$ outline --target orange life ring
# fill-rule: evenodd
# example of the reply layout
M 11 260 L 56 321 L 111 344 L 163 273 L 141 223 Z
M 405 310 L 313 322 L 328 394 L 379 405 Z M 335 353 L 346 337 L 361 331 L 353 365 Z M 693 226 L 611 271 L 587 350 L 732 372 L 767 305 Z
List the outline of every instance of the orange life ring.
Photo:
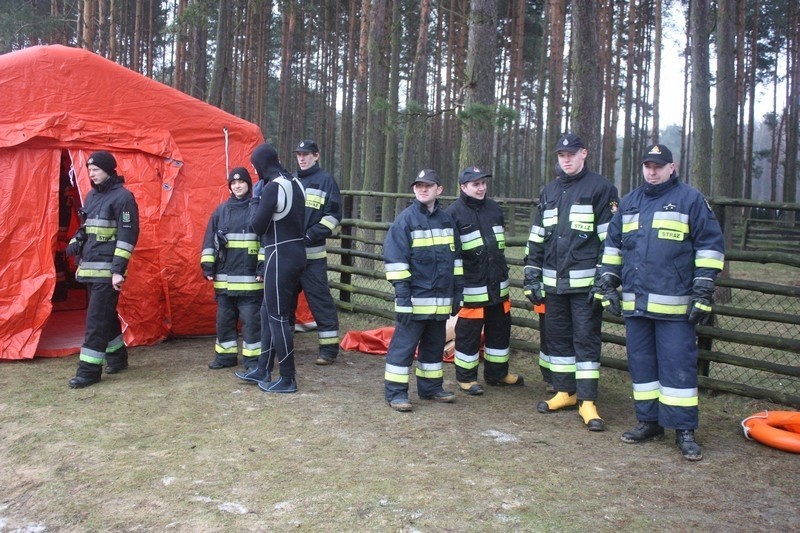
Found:
M 792 411 L 766 411 L 762 413 L 755 414 L 743 420 L 741 424 L 746 438 L 755 440 L 765 445 L 778 449 L 794 453 L 800 453 L 800 412 Z

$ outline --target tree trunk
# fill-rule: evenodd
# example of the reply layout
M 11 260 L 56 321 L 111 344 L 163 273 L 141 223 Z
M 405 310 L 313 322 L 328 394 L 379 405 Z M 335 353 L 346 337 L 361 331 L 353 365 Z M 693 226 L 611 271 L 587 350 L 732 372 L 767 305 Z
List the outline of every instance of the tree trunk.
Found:
M 621 173 L 621 178 L 619 191 L 620 197 L 631 190 L 634 179 L 634 171 L 638 176 L 638 167 L 632 164 L 633 158 L 633 101 L 634 67 L 636 32 L 635 24 L 636 20 L 636 3 L 632 2 L 628 5 L 626 65 L 624 106 L 624 124 Z
M 562 123 L 563 60 L 565 37 L 566 5 L 564 0 L 548 0 L 550 28 L 549 66 L 547 116 L 545 147 L 546 152 L 545 171 L 546 175 L 551 175 L 555 157 L 551 150 L 562 133 Z
M 598 7 L 595 1 L 576 2 L 573 7 L 573 35 L 580 36 L 574 40 L 574 54 L 570 54 L 576 59 L 572 64 L 574 92 L 571 114 L 572 122 L 572 131 L 582 139 L 588 150 L 587 163 L 589 168 L 595 170 L 599 169 L 601 139 L 600 134 L 603 89 L 599 74 L 598 51 L 600 47 L 597 25 L 598 17 Z
M 462 129 L 462 142 L 459 159 L 459 167 L 474 165 L 492 169 L 492 150 L 494 134 L 495 106 L 495 73 L 494 62 L 497 52 L 496 42 L 497 8 L 496 0 L 471 0 L 470 5 L 467 65 L 465 76 L 465 92 L 464 107 L 461 113 Z
M 297 3 L 290 0 L 285 0 L 282 4 L 282 20 L 280 77 L 279 88 L 279 102 L 278 139 L 275 144 L 279 154 L 286 154 L 291 150 L 294 136 L 294 98 L 292 98 L 292 77 L 294 50 L 294 37 L 296 22 L 296 15 Z
M 371 13 L 371 23 L 368 42 L 369 80 L 366 134 L 365 182 L 367 190 L 376 191 L 381 190 L 385 166 L 385 158 L 388 76 L 386 28 L 387 24 L 387 0 L 372 0 Z M 364 220 L 377 221 L 381 220 L 377 208 L 376 197 L 368 197 L 363 200 L 364 208 L 361 215 Z
M 754 162 L 753 160 L 755 121 L 755 95 L 758 51 L 759 27 L 759 0 L 754 0 L 752 23 L 752 33 L 750 42 L 749 57 L 748 88 L 748 115 L 745 152 L 745 169 L 743 197 L 750 200 L 753 196 L 752 191 L 753 172 Z
M 357 55 L 359 40 L 360 19 L 364 19 L 366 15 L 358 16 L 358 2 L 352 0 L 348 14 L 349 22 L 347 44 L 343 61 L 343 88 L 344 92 L 343 99 L 344 103 L 341 116 L 340 145 L 340 151 L 341 173 L 339 177 L 341 187 L 347 189 L 355 189 L 356 186 L 353 181 L 354 171 L 353 154 L 354 156 L 353 138 L 354 102 L 356 74 L 360 61 Z M 344 213 L 345 217 L 357 216 L 357 213 Z
M 81 44 L 84 49 L 90 50 L 94 50 L 94 45 L 97 29 L 96 21 L 97 15 L 97 0 L 83 0 L 83 7 L 82 14 L 83 26 L 81 34 Z
M 427 120 L 425 114 L 428 110 L 427 94 L 428 34 L 428 27 L 430 23 L 431 0 L 421 0 L 420 5 L 419 23 L 416 37 L 416 47 L 410 74 L 409 91 L 406 108 L 405 133 L 403 143 L 403 153 L 399 172 L 401 184 L 407 184 L 408 180 L 420 170 L 424 168 L 425 148 L 429 142 L 426 125 Z M 406 187 L 400 186 L 401 192 L 406 192 Z
M 736 134 L 736 97 L 735 52 L 736 0 L 718 0 L 717 7 L 716 39 L 717 55 L 716 104 L 715 103 L 712 155 L 712 188 L 709 192 L 717 196 L 732 197 L 734 188 L 734 156 L 737 143 Z
M 660 81 L 661 63 L 662 41 L 662 0 L 655 0 L 654 27 L 654 38 L 653 49 L 654 53 L 653 68 L 653 97 L 652 101 L 653 117 L 651 143 L 655 144 L 659 142 L 660 132 L 660 115 L 659 111 L 660 97 Z
M 786 141 L 785 156 L 784 193 L 783 198 L 785 202 L 797 202 L 797 195 L 798 165 L 797 161 L 798 153 L 798 138 L 800 127 L 800 7 L 797 2 L 790 2 L 787 24 L 787 71 L 786 78 L 787 82 L 786 117 Z
M 393 192 L 398 191 L 398 131 L 399 127 L 398 112 L 401 41 L 400 0 L 389 0 L 391 5 L 390 47 L 391 55 L 389 70 L 388 104 L 386 111 L 386 125 L 385 162 L 382 191 Z M 383 199 L 381 211 L 383 215 L 383 220 L 394 219 L 395 211 L 395 200 L 388 197 Z
M 230 61 L 229 57 L 231 46 L 230 24 L 231 6 L 230 0 L 218 0 L 218 13 L 216 33 L 216 46 L 210 84 L 207 101 L 210 105 L 222 108 L 222 100 L 223 86 L 227 81 L 230 65 Z
M 712 129 L 710 115 L 710 93 L 709 48 L 710 34 L 709 29 L 710 11 L 709 0 L 691 0 L 692 9 L 691 13 L 692 59 L 692 83 L 691 114 L 694 127 L 692 136 L 693 144 L 691 160 L 691 174 L 690 178 L 693 185 L 705 195 L 711 195 L 711 159 L 708 155 L 712 153 Z

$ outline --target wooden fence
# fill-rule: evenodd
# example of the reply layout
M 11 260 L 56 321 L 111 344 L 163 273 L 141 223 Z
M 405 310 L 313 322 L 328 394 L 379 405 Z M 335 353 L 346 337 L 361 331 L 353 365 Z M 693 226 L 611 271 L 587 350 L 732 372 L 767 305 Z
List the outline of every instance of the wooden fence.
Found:
M 799 204 L 769 203 L 730 199 L 716 199 L 713 203 L 728 237 L 729 247 L 726 253 L 727 264 L 741 266 L 757 278 L 762 264 L 767 279 L 737 279 L 726 274 L 719 276 L 714 326 L 698 326 L 698 339 L 701 372 L 700 383 L 704 389 L 734 393 L 800 407 L 800 281 L 800 257 L 794 252 L 800 248 L 795 232 L 781 233 L 790 237 L 777 240 L 741 237 L 749 220 L 747 209 L 756 203 L 759 207 L 795 211 L 800 210 Z M 392 287 L 384 278 L 382 254 L 383 239 L 390 222 L 364 220 L 352 211 L 355 197 L 367 195 L 406 198 L 413 196 L 343 191 L 345 211 L 353 216 L 344 219 L 339 240 L 329 240 L 329 279 L 338 296 L 337 305 L 342 310 L 381 317 L 390 321 L 394 316 Z M 518 199 L 498 199 L 506 214 L 507 226 L 515 228 L 508 232 L 506 254 L 511 271 L 512 329 L 512 347 L 537 357 L 539 349 L 539 324 L 522 292 L 522 275 L 523 257 L 534 201 Z M 624 349 L 625 335 L 623 319 L 604 314 L 602 365 L 615 369 L 628 370 Z M 778 269 L 781 276 L 790 282 L 775 283 L 770 269 Z M 453 198 L 443 197 L 445 204 Z M 741 244 L 750 242 L 747 250 Z

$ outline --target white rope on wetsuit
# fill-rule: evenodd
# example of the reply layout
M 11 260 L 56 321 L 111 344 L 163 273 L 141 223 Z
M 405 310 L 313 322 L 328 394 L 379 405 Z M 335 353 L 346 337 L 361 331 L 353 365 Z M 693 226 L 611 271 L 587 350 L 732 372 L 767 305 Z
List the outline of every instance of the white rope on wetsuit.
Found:
M 223 127 L 223 129 L 225 140 L 225 159 L 226 163 L 225 174 L 225 179 L 227 182 L 227 179 L 230 167 L 229 166 L 229 136 L 227 127 Z
M 269 366 L 269 361 L 274 357 L 278 364 L 284 361 L 290 356 L 294 354 L 294 346 L 290 352 L 288 349 L 288 340 L 285 335 L 285 328 L 281 327 L 280 330 L 283 342 L 282 346 L 287 348 L 287 352 L 283 358 L 275 357 L 278 353 L 275 336 L 271 334 L 271 346 L 265 351 L 263 345 L 261 354 L 268 353 L 267 366 Z M 269 296 L 267 291 L 266 278 L 266 273 L 269 264 L 274 260 L 276 264 L 275 273 L 275 289 L 274 296 L 277 300 L 277 306 L 280 310 L 280 290 L 279 277 L 277 273 L 279 269 L 278 262 L 279 255 L 277 245 L 265 260 L 265 276 L 264 295 L 265 301 Z M 280 316 L 273 315 L 268 312 L 268 319 L 281 324 L 290 322 L 289 318 L 283 318 Z M 273 228 L 274 235 L 277 235 L 277 228 Z M 291 239 L 295 241 L 301 239 Z M 282 241 L 286 243 L 292 241 Z M 273 245 L 266 245 L 268 247 Z

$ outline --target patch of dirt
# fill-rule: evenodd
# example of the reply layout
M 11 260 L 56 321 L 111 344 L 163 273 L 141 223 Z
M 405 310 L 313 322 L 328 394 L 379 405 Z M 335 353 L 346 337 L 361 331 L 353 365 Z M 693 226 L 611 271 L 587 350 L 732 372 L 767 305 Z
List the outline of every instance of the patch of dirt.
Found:
M 799 457 L 745 440 L 739 422 L 756 411 L 784 407 L 730 395 L 702 396 L 699 439 L 705 458 L 697 464 L 682 460 L 669 430 L 664 441 L 637 445 L 622 444 L 619 434 L 635 425 L 628 375 L 603 368 L 599 408 L 608 429 L 600 434 L 587 432 L 575 410 L 544 415 L 535 412 L 536 402 L 547 397 L 531 354 L 513 353 L 511 368 L 527 378 L 524 388 L 489 388 L 481 398 L 459 393 L 453 405 L 417 400 L 412 383 L 413 413 L 394 413 L 383 400 L 384 357 L 344 352 L 334 366 L 316 367 L 316 333 L 296 334 L 299 393 L 273 396 L 235 378 L 231 369 L 210 372 L 206 366 L 213 357 L 213 338 L 172 340 L 155 346 L 131 349 L 131 368 L 84 390 L 68 390 L 66 381 L 75 373 L 76 357 L 0 365 L 0 531 L 34 530 L 257 531 L 264 529 L 442 531 L 503 529 L 546 531 L 720 530 L 737 531 L 796 529 Z M 447 365 L 444 386 L 455 391 L 454 369 Z

